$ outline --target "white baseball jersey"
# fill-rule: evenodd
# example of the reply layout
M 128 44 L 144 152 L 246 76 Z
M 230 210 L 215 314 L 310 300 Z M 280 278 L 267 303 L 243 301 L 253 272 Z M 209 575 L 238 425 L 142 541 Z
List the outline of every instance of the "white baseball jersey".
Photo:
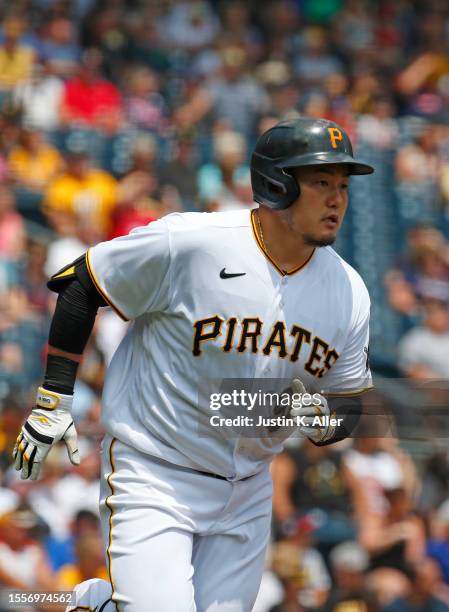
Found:
M 89 271 L 99 291 L 123 318 L 133 320 L 108 369 L 103 396 L 103 424 L 109 434 L 143 452 L 157 456 L 175 464 L 222 475 L 231 480 L 241 479 L 257 472 L 281 447 L 267 438 L 249 444 L 238 437 L 225 436 L 221 430 L 211 427 L 210 435 L 198 435 L 198 424 L 202 413 L 210 409 L 198 400 L 208 379 L 300 378 L 308 389 L 354 395 L 372 386 L 368 362 L 369 296 L 361 277 L 329 247 L 317 248 L 303 266 L 287 273 L 280 270 L 265 251 L 257 230 L 254 211 L 243 210 L 223 213 L 193 213 L 173 214 L 133 231 L 127 236 L 101 243 L 90 249 L 87 256 Z

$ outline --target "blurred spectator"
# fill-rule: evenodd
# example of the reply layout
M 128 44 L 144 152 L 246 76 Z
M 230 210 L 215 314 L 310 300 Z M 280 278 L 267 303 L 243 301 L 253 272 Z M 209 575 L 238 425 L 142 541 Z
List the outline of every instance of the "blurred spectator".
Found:
M 34 52 L 31 48 L 20 43 L 20 39 L 24 31 L 24 22 L 18 17 L 12 16 L 5 20 L 3 24 L 3 33 L 4 37 L 2 45 L 0 47 L 0 102 L 5 92 L 11 92 L 16 85 L 29 79 L 31 75 L 31 71 L 34 58 Z
M 43 548 L 41 544 L 30 537 L 30 531 L 37 523 L 36 517 L 28 507 L 17 505 L 14 509 L 0 515 L 0 586 L 25 591 L 31 590 L 54 591 L 54 579 Z
M 411 573 L 411 590 L 408 596 L 398 598 L 388 605 L 383 608 L 383 612 L 449 612 L 449 606 L 437 596 L 441 578 L 438 566 L 432 559 L 426 559 L 415 565 Z
M 53 489 L 54 498 L 61 510 L 68 518 L 71 523 L 77 512 L 81 510 L 88 510 L 97 515 L 98 515 L 98 503 L 100 492 L 99 485 L 100 471 L 100 458 L 98 445 L 85 439 L 84 439 L 80 445 L 81 462 L 79 467 L 76 471 L 72 470 L 56 483 Z M 66 449 L 62 449 L 64 453 Z
M 285 612 L 315 609 L 321 609 L 326 600 L 331 583 L 322 555 L 311 545 L 311 536 L 314 530 L 313 520 L 310 515 L 305 515 L 291 525 L 290 533 L 284 533 L 284 539 L 273 545 L 271 552 L 271 565 L 281 580 L 284 588 L 284 599 L 280 604 L 271 609 L 271 612 Z
M 150 69 L 145 67 L 140 67 L 132 70 L 128 76 L 127 91 L 125 102 L 126 115 L 129 122 L 138 128 L 153 131 L 158 133 L 164 128 L 166 123 L 167 107 L 164 99 L 160 92 L 160 85 L 158 75 Z
M 245 2 L 241 0 L 233 0 L 223 3 L 221 8 L 222 28 L 220 38 L 224 46 L 243 46 L 248 55 L 251 60 L 259 60 L 263 48 L 261 35 L 256 25 L 251 19 L 251 7 Z
M 68 263 L 76 259 L 87 251 L 88 247 L 98 241 L 99 236 L 98 229 L 93 226 L 89 218 L 85 218 L 81 213 L 70 218 L 73 223 L 67 223 L 65 229 L 66 231 L 49 244 L 47 251 L 47 257 L 45 265 L 45 273 L 48 278 L 57 272 Z
M 372 11 L 376 10 L 371 4 L 365 0 L 346 0 L 342 9 L 334 23 L 336 40 L 339 48 L 346 58 L 353 62 L 371 59 L 375 48 L 375 22 Z
M 342 126 L 350 133 L 352 142 L 357 143 L 356 124 L 356 119 L 354 115 L 350 98 L 350 84 L 347 75 L 343 72 L 334 72 L 324 80 L 323 87 L 324 92 L 328 99 L 330 119 Z M 358 120 L 361 122 L 362 118 Z
M 352 110 L 357 113 L 364 113 L 369 112 L 370 107 L 376 98 L 384 94 L 383 85 L 379 76 L 371 69 L 365 69 L 354 74 L 352 85 L 349 96 L 351 102 Z
M 32 126 L 33 128 L 45 131 L 55 130 L 59 125 L 59 117 L 63 88 L 63 82 L 52 73 L 48 63 L 35 63 L 33 66 L 30 79 L 17 85 L 14 92 L 14 103 L 18 106 L 21 111 L 24 125 Z
M 67 214 L 73 218 L 73 215 L 79 215 L 90 221 L 97 230 L 100 236 L 105 236 L 109 228 L 111 212 L 116 205 L 116 191 L 117 187 L 115 179 L 103 170 L 93 167 L 86 152 L 69 153 L 66 162 L 66 170 L 50 182 L 45 194 L 44 205 L 44 211 L 51 226 L 58 231 L 62 223 L 66 222 L 65 218 Z
M 8 395 L 1 399 L 0 407 L 0 482 L 3 482 L 3 475 L 11 464 L 11 457 L 17 436 L 17 426 L 20 429 L 25 410 L 24 406 L 20 402 L 17 392 L 16 394 Z M 1 508 L 1 495 L 0 497 L 0 510 Z
M 155 138 L 149 134 L 141 134 L 135 141 L 132 147 L 131 154 L 132 165 L 127 175 L 119 182 L 117 190 L 117 205 L 111 216 L 111 228 L 109 234 L 109 238 L 128 234 L 133 228 L 147 224 L 160 217 L 163 213 L 160 199 L 159 186 L 155 169 L 155 162 L 157 154 L 157 146 Z
M 129 43 L 129 34 L 126 27 L 126 19 L 129 14 L 126 10 L 126 6 L 121 3 L 117 3 L 113 4 L 109 3 L 99 3 L 94 0 L 89 0 L 93 5 L 90 11 L 89 19 L 83 21 L 83 27 L 82 38 L 85 46 L 98 48 L 102 53 L 104 59 L 104 63 L 103 67 L 105 76 L 115 82 L 119 81 L 123 65 L 123 59 L 126 55 Z
M 49 455 L 42 478 L 31 485 L 25 488 L 28 502 L 35 512 L 49 527 L 51 536 L 59 539 L 69 537 L 71 524 L 80 510 L 88 510 L 98 516 L 99 482 L 99 455 L 96 445 L 79 435 L 79 444 L 81 460 L 81 468 L 75 472 L 71 469 L 71 465 L 67 457 L 65 445 L 60 443 Z M 13 487 L 17 490 L 25 485 L 20 481 Z
M 167 13 L 162 16 L 158 24 L 158 31 L 160 36 L 168 46 L 193 51 L 212 43 L 218 31 L 219 24 L 216 16 L 212 11 L 209 3 L 204 0 L 179 0 L 171 4 Z
M 328 49 L 328 39 L 326 30 L 315 26 L 310 26 L 304 30 L 300 39 L 300 47 L 293 64 L 295 73 L 299 80 L 301 85 L 307 88 L 318 87 L 330 75 L 341 72 L 342 65 L 338 58 L 331 54 Z
M 119 185 L 117 206 L 112 215 L 112 220 L 111 227 L 108 237 L 111 239 L 118 236 L 127 235 L 133 228 L 145 225 L 151 222 L 162 216 L 162 206 L 157 196 L 158 183 L 155 175 L 148 172 L 142 172 L 136 171 L 122 180 Z
M 335 546 L 330 554 L 330 562 L 335 584 L 323 609 L 327 612 L 338 612 L 348 610 L 358 610 L 366 612 L 377 612 L 378 608 L 374 595 L 369 592 L 365 584 L 365 575 L 369 565 L 369 558 L 367 553 L 357 542 L 348 541 Z
M 424 181 L 430 179 L 435 179 L 439 174 L 441 166 L 440 149 L 439 149 L 441 134 L 436 126 L 429 124 L 424 124 L 418 134 L 414 143 L 408 144 L 401 148 L 398 153 L 396 161 L 396 170 L 399 181 L 414 182 Z
M 358 124 L 358 138 L 379 150 L 391 150 L 395 148 L 399 137 L 399 132 L 397 122 L 395 118 L 395 107 L 392 99 L 385 96 L 380 96 L 373 99 L 368 112 L 360 117 Z
M 63 161 L 61 156 L 57 149 L 46 142 L 42 133 L 27 126 L 22 129 L 20 136 L 19 142 L 10 152 L 8 156 L 8 161 L 11 178 L 20 186 L 20 189 L 26 189 L 33 192 L 42 192 L 46 187 L 50 181 L 62 168 Z
M 370 571 L 380 568 L 388 568 L 403 573 L 406 578 L 409 567 L 423 559 L 425 551 L 425 532 L 423 520 L 413 512 L 412 499 L 405 489 L 400 487 L 392 489 L 384 489 L 384 495 L 387 506 L 383 512 L 375 511 L 366 511 L 360 518 L 360 529 L 359 536 L 360 542 L 370 556 Z
M 15 198 L 13 192 L 5 185 L 0 184 L 0 257 L 12 261 L 19 261 L 23 255 L 25 242 L 25 225 L 22 217 L 15 209 Z
M 415 493 L 416 481 L 416 473 L 414 465 L 409 455 L 399 448 L 395 439 L 391 437 L 384 437 L 382 419 L 380 414 L 374 414 L 363 420 L 359 425 L 353 447 L 344 452 L 344 465 L 355 480 L 356 491 L 357 484 L 362 485 L 363 494 L 356 497 L 359 517 L 369 512 L 384 514 L 388 506 L 383 491 L 404 488 L 410 496 Z
M 127 40 L 126 49 L 124 54 L 128 62 L 137 65 L 145 65 L 159 72 L 165 72 L 172 66 L 173 60 L 173 54 L 170 46 L 166 44 L 165 34 L 162 28 L 158 27 L 155 14 L 156 4 L 144 4 L 142 10 L 129 11 L 125 17 Z
M 63 78 L 70 78 L 75 72 L 80 58 L 81 52 L 80 48 L 75 42 L 75 36 L 74 27 L 70 19 L 62 17 L 56 16 L 49 22 L 44 30 L 45 34 L 40 46 L 40 57 L 42 61 L 47 63 L 52 73 Z
M 274 490 L 273 499 L 273 509 L 274 517 L 281 529 L 284 523 L 288 524 L 300 514 L 307 513 L 314 517 L 316 523 L 315 540 L 327 551 L 335 544 L 355 537 L 355 526 L 353 513 L 355 508 L 355 498 L 358 494 L 356 482 L 343 463 L 342 454 L 333 448 L 316 446 L 306 440 L 298 447 L 287 447 L 282 454 L 278 455 L 273 462 L 272 469 Z
M 397 193 L 400 199 L 399 205 L 403 212 L 404 217 L 417 218 L 433 221 L 440 203 L 440 180 L 442 169 L 441 144 L 442 133 L 436 125 L 424 124 L 413 142 L 402 146 L 397 153 L 396 160 Z
M 30 310 L 30 317 L 34 317 L 41 322 L 49 315 L 51 299 L 51 295 L 46 286 L 47 276 L 45 272 L 45 263 L 47 259 L 47 245 L 39 240 L 28 239 L 25 261 L 21 270 L 20 283 L 25 293 Z
M 449 489 L 449 453 L 444 450 L 433 452 L 424 462 L 421 475 L 422 480 L 417 503 L 417 507 L 422 515 L 428 515 L 433 509 L 438 507 L 447 497 L 447 493 Z M 442 517 L 449 517 L 449 513 L 445 514 L 442 506 Z M 449 569 L 448 567 L 447 577 L 445 573 L 445 578 L 449 583 Z
M 101 532 L 99 517 L 88 510 L 83 509 L 77 512 L 70 526 L 69 534 L 65 537 L 56 537 L 49 533 L 44 539 L 44 545 L 53 570 L 58 570 L 65 565 L 72 565 L 75 561 L 75 553 L 74 546 L 77 539 L 86 535 L 99 535 Z
M 246 150 L 244 139 L 237 133 L 228 131 L 216 133 L 214 139 L 214 153 L 215 163 L 206 164 L 199 169 L 198 176 L 198 187 L 200 199 L 207 210 L 221 211 L 237 209 L 243 207 L 250 207 L 254 206 L 249 180 L 249 167 L 244 163 Z M 245 184 L 247 188 L 245 193 Z
M 86 533 L 77 538 L 74 545 L 75 559 L 73 563 L 62 566 L 59 570 L 56 577 L 59 589 L 64 590 L 71 590 L 78 584 L 86 580 L 93 578 L 100 578 L 104 580 L 108 580 L 108 572 L 106 568 L 104 554 L 102 548 L 101 534 L 92 534 Z
M 330 119 L 331 115 L 330 101 L 327 96 L 321 93 L 317 92 L 313 92 L 308 95 L 304 100 L 302 110 L 302 116 L 309 117 L 318 118 L 322 117 Z
M 430 537 L 427 543 L 427 555 L 435 560 L 438 564 L 443 578 L 446 584 L 449 584 L 449 500 L 446 499 L 438 508 L 431 519 L 430 528 Z M 447 481 L 446 483 L 446 496 L 447 494 Z
M 449 353 L 449 312 L 447 303 L 436 300 L 427 300 L 423 307 L 424 311 L 424 319 L 422 325 L 411 329 L 401 340 L 398 347 L 399 363 L 401 369 L 408 376 L 415 379 L 444 378 L 449 378 L 449 365 L 447 357 Z
M 183 124 L 191 125 L 203 117 L 210 111 L 214 122 L 219 122 L 223 127 L 236 132 L 247 138 L 251 138 L 255 133 L 258 120 L 268 109 L 269 100 L 265 91 L 250 74 L 247 70 L 247 56 L 245 50 L 240 47 L 227 47 L 222 50 L 222 68 L 218 75 L 208 78 L 186 105 L 177 111 L 177 120 Z
M 406 281 L 403 274 L 397 270 L 392 269 L 385 275 L 385 284 L 387 291 L 389 305 L 395 310 L 403 315 L 410 318 L 413 325 L 415 316 L 418 314 L 418 308 L 417 297 L 410 283 Z
M 397 84 L 401 93 L 410 96 L 417 93 L 421 90 L 430 89 L 434 88 L 440 78 L 445 75 L 449 75 L 449 58 L 445 52 L 440 50 L 424 51 L 417 56 L 398 76 Z M 438 41 L 443 44 L 444 50 L 444 40 Z
M 275 124 L 280 120 L 287 120 L 295 118 L 299 116 L 298 106 L 300 98 L 300 93 L 299 88 L 292 78 L 290 67 L 284 62 L 272 60 L 264 63 L 259 66 L 257 74 L 259 83 L 265 87 L 270 99 L 269 101 L 270 107 L 267 111 L 267 116 L 271 115 L 276 118 Z M 259 129 L 259 133 L 266 131 Z
M 389 296 L 389 301 L 392 307 L 404 314 L 416 317 L 420 300 L 427 299 L 436 299 L 445 302 L 449 302 L 449 266 L 447 260 L 447 244 L 442 233 L 435 228 L 424 225 L 418 225 L 408 230 L 406 237 L 407 243 L 407 249 L 398 262 L 398 268 L 390 271 L 385 278 Z
M 261 7 L 259 14 L 263 29 L 264 36 L 266 37 L 266 57 L 273 59 L 286 59 L 290 54 L 294 40 L 297 34 L 302 32 L 303 25 L 300 21 L 299 7 L 298 3 L 287 0 L 271 0 L 264 3 Z
M 268 100 L 265 92 L 248 71 L 248 58 L 244 49 L 240 47 L 225 47 L 222 53 L 222 69 L 217 78 L 211 78 L 206 84 L 206 88 L 211 100 L 211 105 L 214 118 L 228 128 L 249 138 L 254 134 L 258 118 L 268 109 Z
M 198 210 L 199 206 L 198 199 L 197 171 L 198 169 L 198 155 L 195 149 L 193 139 L 187 135 L 180 135 L 174 146 L 173 156 L 168 162 L 162 163 L 159 172 L 159 176 L 160 184 L 172 186 L 176 189 L 182 202 L 182 208 L 186 211 Z
M 449 208 L 449 162 L 445 159 L 441 168 L 440 181 L 440 186 L 442 195 L 444 199 L 443 203 L 447 211 Z M 448 97 L 448 103 L 449 101 L 449 95 Z M 449 107 L 449 103 L 447 106 Z
M 65 125 L 77 125 L 96 128 L 107 133 L 115 133 L 122 123 L 122 102 L 120 93 L 113 83 L 109 82 L 101 76 L 100 69 L 102 62 L 102 57 L 100 51 L 96 49 L 89 49 L 84 52 L 79 66 L 77 75 L 65 82 L 61 106 L 61 122 Z

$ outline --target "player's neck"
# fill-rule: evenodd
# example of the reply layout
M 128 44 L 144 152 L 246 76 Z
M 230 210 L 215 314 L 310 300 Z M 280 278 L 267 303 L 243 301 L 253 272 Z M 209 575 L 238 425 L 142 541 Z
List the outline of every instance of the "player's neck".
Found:
M 262 206 L 257 209 L 256 214 L 258 218 L 257 228 L 258 228 L 259 237 L 267 253 L 280 269 L 288 271 L 295 269 L 303 265 L 311 256 L 315 248 L 305 243 L 297 233 L 292 231 L 286 220 L 267 207 Z

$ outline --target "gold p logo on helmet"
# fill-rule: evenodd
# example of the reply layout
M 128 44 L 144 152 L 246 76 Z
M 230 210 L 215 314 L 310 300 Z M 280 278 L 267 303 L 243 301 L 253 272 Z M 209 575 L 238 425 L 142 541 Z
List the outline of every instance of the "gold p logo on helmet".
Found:
M 331 142 L 331 146 L 335 149 L 338 145 L 338 141 L 342 141 L 343 139 L 343 135 L 340 129 L 333 127 L 329 127 L 328 130 Z

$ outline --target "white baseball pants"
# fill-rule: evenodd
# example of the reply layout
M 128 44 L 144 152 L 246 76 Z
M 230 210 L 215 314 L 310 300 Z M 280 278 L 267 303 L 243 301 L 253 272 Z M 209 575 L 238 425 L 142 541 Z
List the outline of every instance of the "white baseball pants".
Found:
M 100 512 L 110 578 L 113 590 L 112 598 L 119 612 L 250 612 L 258 592 L 270 530 L 272 484 L 268 467 L 260 473 L 241 481 L 231 482 L 167 463 L 140 452 L 106 435 L 103 445 Z

